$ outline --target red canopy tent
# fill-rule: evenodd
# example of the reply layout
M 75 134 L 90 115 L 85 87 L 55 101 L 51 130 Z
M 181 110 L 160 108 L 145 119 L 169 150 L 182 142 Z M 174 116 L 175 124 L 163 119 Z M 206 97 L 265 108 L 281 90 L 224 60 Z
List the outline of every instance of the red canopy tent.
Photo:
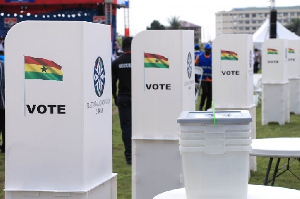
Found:
M 128 7 L 128 0 L 60 0 L 0 0 L 0 37 L 4 38 L 11 27 L 16 23 L 26 20 L 51 20 L 74 21 L 86 21 L 90 22 L 101 23 L 111 25 L 112 29 L 112 41 L 115 41 L 116 33 L 116 9 L 122 7 Z

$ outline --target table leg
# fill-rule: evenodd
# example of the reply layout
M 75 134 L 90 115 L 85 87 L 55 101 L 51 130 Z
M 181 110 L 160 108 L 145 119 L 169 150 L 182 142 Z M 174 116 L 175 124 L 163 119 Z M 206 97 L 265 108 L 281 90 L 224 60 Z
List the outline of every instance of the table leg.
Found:
M 271 185 L 272 187 L 274 185 L 275 179 L 278 172 L 278 167 L 280 162 L 280 158 L 278 158 L 276 163 L 275 170 L 274 171 L 272 180 Z
M 272 157 L 271 157 L 268 164 L 266 175 L 264 181 L 264 185 L 268 185 L 268 179 L 271 167 L 273 159 Z

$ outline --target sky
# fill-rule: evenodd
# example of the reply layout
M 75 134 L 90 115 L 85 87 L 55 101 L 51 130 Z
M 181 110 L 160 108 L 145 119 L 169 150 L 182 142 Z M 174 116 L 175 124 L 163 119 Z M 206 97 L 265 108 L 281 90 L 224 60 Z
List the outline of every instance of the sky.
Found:
M 130 35 L 133 36 L 149 27 L 155 19 L 165 26 L 169 26 L 168 20 L 172 17 L 179 17 L 179 20 L 183 20 L 202 27 L 202 37 L 203 41 L 213 40 L 215 37 L 215 13 L 222 11 L 229 11 L 234 8 L 257 7 L 268 7 L 271 5 L 270 0 L 199 0 L 182 0 L 184 1 L 176 0 L 129 0 L 129 19 Z M 118 9 L 117 14 L 117 31 L 120 35 L 124 35 L 124 9 Z M 275 7 L 290 6 L 300 6 L 300 0 L 275 0 Z

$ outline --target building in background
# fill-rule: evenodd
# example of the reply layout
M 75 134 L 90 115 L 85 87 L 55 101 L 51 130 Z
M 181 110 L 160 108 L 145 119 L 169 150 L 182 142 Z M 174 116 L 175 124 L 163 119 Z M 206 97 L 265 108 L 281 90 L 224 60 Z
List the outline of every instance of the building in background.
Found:
M 263 23 L 269 16 L 270 12 L 270 8 L 268 7 L 259 8 L 255 7 L 249 7 L 247 8 L 235 8 L 230 11 L 221 11 L 216 13 L 216 36 L 222 34 L 253 34 Z M 277 13 L 277 21 L 283 25 L 287 25 L 293 18 L 300 18 L 300 6 L 294 6 L 292 7 L 276 7 Z
M 180 29 L 187 30 L 194 30 L 194 43 L 201 43 L 201 26 L 196 25 L 186 21 L 180 21 Z

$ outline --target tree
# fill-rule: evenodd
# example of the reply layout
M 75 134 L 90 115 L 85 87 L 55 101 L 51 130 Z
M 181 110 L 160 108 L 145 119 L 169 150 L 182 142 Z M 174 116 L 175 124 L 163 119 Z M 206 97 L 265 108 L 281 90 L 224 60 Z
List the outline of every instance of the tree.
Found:
M 286 24 L 286 28 L 292 32 L 293 32 L 297 35 L 300 36 L 300 18 L 295 18 L 293 19 L 292 19 L 290 23 L 287 25 Z
M 178 16 L 170 16 L 172 17 L 168 19 L 168 21 L 170 25 L 169 29 L 170 28 L 172 30 L 176 30 L 180 29 L 181 25 L 180 21 Z
M 150 27 L 147 26 L 147 30 L 165 30 L 165 26 L 161 24 L 160 23 L 159 21 L 155 20 L 151 23 Z

